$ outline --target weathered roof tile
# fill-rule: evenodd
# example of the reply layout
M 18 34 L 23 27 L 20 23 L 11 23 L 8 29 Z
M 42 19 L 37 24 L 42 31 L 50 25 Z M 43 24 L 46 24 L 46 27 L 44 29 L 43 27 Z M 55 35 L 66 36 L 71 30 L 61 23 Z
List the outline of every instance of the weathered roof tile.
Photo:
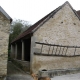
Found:
M 43 22 L 44 23 L 45 22 L 50 18 L 54 16 L 54 13 L 55 15 L 57 11 L 58 12 L 64 5 L 69 4 L 69 5 L 77 17 L 80 19 L 79 15 L 80 17 L 80 11 L 78 12 L 75 11 L 69 3 L 67 0 L 62 6 L 60 6 L 50 13 L 37 22 L 29 28 L 24 32 L 21 34 L 15 39 L 10 43 L 13 43 L 25 37 L 26 36 L 27 36 L 35 31 L 35 29 L 36 29 L 41 26 L 38 26 Z

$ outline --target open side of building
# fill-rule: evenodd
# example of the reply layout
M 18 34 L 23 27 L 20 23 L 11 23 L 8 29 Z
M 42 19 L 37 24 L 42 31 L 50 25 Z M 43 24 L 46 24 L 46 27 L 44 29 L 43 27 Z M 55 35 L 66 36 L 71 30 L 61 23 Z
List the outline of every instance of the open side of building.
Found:
M 11 44 L 11 57 L 16 61 L 24 66 L 26 66 L 25 71 L 29 70 L 32 73 L 38 73 L 39 70 L 43 70 L 44 69 L 48 70 L 65 69 L 76 68 L 80 68 L 80 50 L 80 18 L 77 12 L 73 9 L 69 3 L 70 2 L 65 2 L 64 4 L 56 9 L 50 13 L 33 25 L 28 29 L 17 37 Z

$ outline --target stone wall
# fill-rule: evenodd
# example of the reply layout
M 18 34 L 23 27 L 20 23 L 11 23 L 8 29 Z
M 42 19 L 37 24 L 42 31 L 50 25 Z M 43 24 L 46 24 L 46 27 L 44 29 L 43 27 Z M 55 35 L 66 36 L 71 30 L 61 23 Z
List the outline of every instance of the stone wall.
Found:
M 79 66 L 80 62 L 80 57 L 61 57 L 49 56 L 45 56 L 35 55 L 34 58 L 33 62 L 34 60 L 33 64 L 34 63 L 33 65 L 34 71 L 32 71 L 37 73 L 38 70 L 44 70 L 42 69 L 50 70 L 63 69 L 69 69 L 80 68 L 80 64 Z
M 78 18 L 72 10 L 68 4 L 67 4 L 63 7 L 61 8 L 63 9 L 61 9 L 51 18 L 46 22 L 35 32 L 34 33 L 35 42 L 40 42 L 52 44 L 62 45 L 73 46 L 80 46 L 80 22 Z M 40 69 L 62 69 L 66 68 L 64 69 L 73 68 L 78 68 L 80 67 L 79 63 L 80 65 L 80 57 L 53 57 L 49 56 L 51 57 L 47 56 L 49 57 L 43 56 L 35 56 L 34 54 L 33 59 L 33 70 L 34 68 L 33 72 L 35 72 L 39 70 Z M 38 45 L 36 45 L 33 47 L 39 50 L 42 47 Z M 47 51 L 47 48 L 44 48 L 45 51 Z M 71 52 L 68 53 L 71 54 Z
M 55 15 L 42 25 L 34 34 L 34 36 L 36 40 L 34 41 L 48 43 L 53 44 L 64 45 L 77 46 L 75 45 L 80 46 L 80 22 L 78 18 L 72 10 L 68 5 L 67 3 L 63 8 L 58 11 Z
M 8 52 L 8 44 L 9 40 L 8 42 L 9 38 L 9 31 L 10 25 L 10 21 L 6 19 L 6 18 L 1 12 L 0 15 L 0 78 L 2 76 L 6 76 L 7 72 L 7 66 Z

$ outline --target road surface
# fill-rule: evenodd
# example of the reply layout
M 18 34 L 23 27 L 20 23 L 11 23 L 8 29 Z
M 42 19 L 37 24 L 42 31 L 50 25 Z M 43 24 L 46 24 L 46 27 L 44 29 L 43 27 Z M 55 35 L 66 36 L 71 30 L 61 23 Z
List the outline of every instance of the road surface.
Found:
M 7 80 L 33 80 L 33 78 L 28 74 L 27 74 L 23 71 L 18 68 L 13 64 L 11 63 L 13 62 L 9 62 L 8 65 L 8 73 Z M 72 74 L 59 76 L 55 76 L 54 78 L 51 78 L 51 80 L 80 80 L 80 73 L 75 73 L 77 74 Z

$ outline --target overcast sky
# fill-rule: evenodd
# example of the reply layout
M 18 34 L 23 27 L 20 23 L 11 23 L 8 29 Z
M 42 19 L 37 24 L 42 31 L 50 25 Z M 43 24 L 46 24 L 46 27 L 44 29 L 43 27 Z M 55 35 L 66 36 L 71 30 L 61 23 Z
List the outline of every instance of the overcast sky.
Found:
M 19 19 L 29 21 L 32 23 L 35 23 L 36 22 L 43 17 L 55 9 L 61 5 L 65 2 L 67 1 L 65 0 L 0 0 L 0 5 L 12 18 L 13 19 Z M 80 10 L 80 0 L 68 0 L 69 2 L 75 10 Z

